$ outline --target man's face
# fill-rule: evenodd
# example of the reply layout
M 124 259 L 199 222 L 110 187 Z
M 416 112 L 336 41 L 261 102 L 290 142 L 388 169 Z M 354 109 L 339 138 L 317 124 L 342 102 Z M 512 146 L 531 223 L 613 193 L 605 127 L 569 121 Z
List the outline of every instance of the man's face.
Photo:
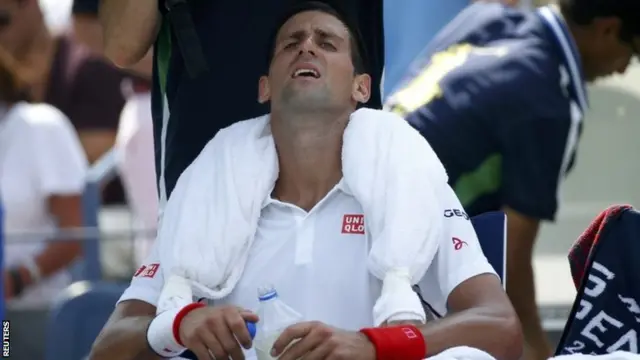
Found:
M 621 39 L 621 30 L 622 24 L 619 18 L 605 18 L 597 19 L 589 26 L 588 35 L 589 45 L 583 55 L 583 64 L 587 81 L 594 81 L 600 78 L 609 76 L 617 73 L 621 74 L 625 72 L 634 56 L 638 56 L 640 48 L 640 38 L 636 37 L 629 40 L 625 40 Z
M 34 12 L 37 12 L 38 3 L 37 0 L 0 0 L 0 45 L 12 54 L 17 55 L 30 41 L 34 34 L 37 24 L 35 23 Z
M 260 78 L 260 102 L 271 101 L 272 110 L 286 109 L 290 111 L 300 111 L 305 112 L 324 109 L 341 110 L 356 106 L 357 102 L 367 102 L 371 85 L 369 75 L 355 75 L 351 54 L 350 32 L 341 21 L 333 16 L 319 11 L 306 11 L 295 15 L 282 26 L 276 38 L 274 53 L 268 76 Z

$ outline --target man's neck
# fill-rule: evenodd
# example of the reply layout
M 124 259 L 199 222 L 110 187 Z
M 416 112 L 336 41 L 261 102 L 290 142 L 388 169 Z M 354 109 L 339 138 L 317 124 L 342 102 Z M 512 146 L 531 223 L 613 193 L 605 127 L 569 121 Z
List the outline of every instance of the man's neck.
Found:
M 274 191 L 273 196 L 284 202 L 292 203 L 306 210 L 313 208 L 342 178 L 342 142 L 344 130 L 348 122 L 349 114 L 324 116 L 310 115 L 285 115 L 272 113 L 271 120 L 271 126 L 279 161 L 279 175 Z

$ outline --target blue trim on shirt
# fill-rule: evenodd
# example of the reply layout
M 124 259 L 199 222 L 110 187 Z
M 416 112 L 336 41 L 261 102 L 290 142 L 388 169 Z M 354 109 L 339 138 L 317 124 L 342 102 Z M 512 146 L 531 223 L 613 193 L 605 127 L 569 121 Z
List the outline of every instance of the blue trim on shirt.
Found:
M 579 52 L 576 44 L 566 25 L 564 20 L 559 13 L 550 6 L 538 8 L 537 13 L 545 25 L 551 30 L 558 45 L 562 50 L 563 54 L 571 76 L 571 80 L 576 96 L 576 100 L 582 111 L 586 111 L 589 107 L 586 86 L 582 71 L 582 65 Z

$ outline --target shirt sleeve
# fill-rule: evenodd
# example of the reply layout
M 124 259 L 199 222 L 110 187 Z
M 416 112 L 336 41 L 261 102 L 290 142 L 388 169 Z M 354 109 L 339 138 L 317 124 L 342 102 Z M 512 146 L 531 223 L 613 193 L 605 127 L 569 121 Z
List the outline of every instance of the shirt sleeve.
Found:
M 445 219 L 445 230 L 435 258 L 424 277 L 418 284 L 423 298 L 434 308 L 441 313 L 445 313 L 447 308 L 446 304 L 449 296 L 453 290 L 465 281 L 475 276 L 488 273 L 497 276 L 495 271 L 486 258 L 482 250 L 476 234 L 468 215 L 464 211 L 461 204 L 453 191 L 449 186 L 447 197 L 447 205 L 443 212 Z
M 135 273 L 128 288 L 124 292 L 118 301 L 118 303 L 128 300 L 140 300 L 157 307 L 158 300 L 164 284 L 164 278 L 163 269 L 159 261 L 159 248 L 155 242 L 149 254 L 143 263 Z
M 570 99 L 562 84 L 563 70 L 543 56 L 536 53 L 514 62 L 504 76 L 506 80 L 501 85 L 505 104 L 494 107 L 493 115 L 500 118 L 500 127 L 497 131 L 502 152 L 502 203 L 520 213 L 538 219 L 553 220 L 557 211 L 559 186 L 567 172 L 576 148 L 580 129 L 581 111 Z
M 31 106 L 28 121 L 32 124 L 38 155 L 36 160 L 40 189 L 44 195 L 74 195 L 82 193 L 85 185 L 85 179 L 88 167 L 88 162 L 77 135 L 68 118 L 57 109 L 51 106 L 42 104 Z
M 554 220 L 558 206 L 558 196 L 560 184 L 569 168 L 569 163 L 574 153 L 577 140 L 572 140 L 571 132 L 578 131 L 572 127 L 572 120 L 567 113 L 567 118 L 553 117 L 533 116 L 520 122 L 520 126 L 513 127 L 503 139 L 503 168 L 502 172 L 503 196 L 503 204 L 523 214 L 534 218 L 546 220 Z

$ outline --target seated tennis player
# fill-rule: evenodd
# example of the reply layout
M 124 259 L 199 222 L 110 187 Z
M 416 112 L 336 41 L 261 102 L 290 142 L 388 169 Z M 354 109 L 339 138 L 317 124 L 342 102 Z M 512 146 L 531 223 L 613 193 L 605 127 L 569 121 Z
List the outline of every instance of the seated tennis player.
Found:
M 362 222 L 365 211 L 343 180 L 341 151 L 345 129 L 358 104 L 368 101 L 372 79 L 362 70 L 365 59 L 358 33 L 345 16 L 323 3 L 309 2 L 295 8 L 283 18 L 272 47 L 269 75 L 260 78 L 260 99 L 271 104 L 270 124 L 279 164 L 279 173 L 273 190 L 262 206 L 255 236 L 243 271 L 237 284 L 229 294 L 208 305 L 198 301 L 187 305 L 168 318 L 165 313 L 156 314 L 168 271 L 156 242 L 154 251 L 136 274 L 93 347 L 90 358 L 94 360 L 130 360 L 167 358 L 234 359 L 256 358 L 245 321 L 261 321 L 253 311 L 258 307 L 257 289 L 267 282 L 275 284 L 281 299 L 310 321 L 297 324 L 284 331 L 274 346 L 274 354 L 283 360 L 344 359 L 355 360 L 422 359 L 459 346 L 467 346 L 485 351 L 498 359 L 517 359 L 522 353 L 522 337 L 519 322 L 496 274 L 483 254 L 471 223 L 466 216 L 444 217 L 445 209 L 461 209 L 460 203 L 450 188 L 442 195 L 443 202 L 442 229 L 437 252 L 418 285 L 420 294 L 433 316 L 426 322 L 383 323 L 394 326 L 374 328 L 373 306 L 381 290 L 381 281 L 371 275 L 366 258 L 373 243 L 368 228 L 344 225 Z M 180 181 L 169 203 L 163 222 L 172 221 L 169 210 L 182 191 Z

